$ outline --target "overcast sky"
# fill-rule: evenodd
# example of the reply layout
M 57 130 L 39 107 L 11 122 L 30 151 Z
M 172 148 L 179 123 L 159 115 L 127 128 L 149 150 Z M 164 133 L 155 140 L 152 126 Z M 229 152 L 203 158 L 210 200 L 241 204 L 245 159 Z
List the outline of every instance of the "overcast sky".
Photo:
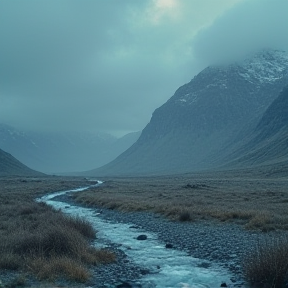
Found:
M 150 120 L 153 111 L 169 99 L 178 87 L 188 82 L 207 65 L 224 61 L 231 61 L 252 51 L 263 48 L 272 48 L 288 50 L 288 0 L 47 0 L 0 0 L 0 123 L 6 123 L 21 128 L 43 130 L 62 130 L 103 131 L 119 136 L 127 132 L 142 130 Z

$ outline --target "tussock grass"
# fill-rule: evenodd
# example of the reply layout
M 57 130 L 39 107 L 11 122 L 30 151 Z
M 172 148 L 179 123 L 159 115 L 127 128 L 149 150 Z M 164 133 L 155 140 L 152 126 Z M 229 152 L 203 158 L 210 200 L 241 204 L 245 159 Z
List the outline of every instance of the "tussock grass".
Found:
M 34 198 L 42 193 L 45 194 L 49 191 L 58 191 L 85 185 L 78 180 L 74 182 L 69 178 L 65 181 L 57 182 L 54 178 L 33 180 L 25 179 L 26 180 L 0 178 L 0 269 L 5 269 L 17 271 L 22 271 L 33 274 L 40 279 L 46 279 L 51 280 L 60 277 L 79 282 L 85 282 L 90 277 L 89 268 L 92 265 L 97 265 L 111 262 L 116 260 L 114 254 L 106 250 L 100 250 L 96 249 L 89 244 L 96 238 L 96 232 L 88 221 L 84 219 L 65 215 L 60 211 L 54 209 L 44 203 L 38 203 L 34 202 Z M 65 182 L 70 180 L 70 184 Z
M 2 251 L 0 259 L 0 269 L 17 270 L 21 267 L 21 263 L 22 259 L 19 255 L 15 254 L 11 251 Z
M 261 287 L 282 288 L 287 287 L 288 283 L 288 237 L 283 237 L 279 238 L 267 239 L 265 241 L 259 242 L 257 247 L 246 254 L 246 256 L 243 261 L 244 274 L 247 280 L 255 287 Z
M 287 208 L 288 194 L 288 179 L 282 178 L 269 178 L 264 174 L 259 173 L 257 174 L 235 171 L 231 172 L 194 174 L 154 177 L 106 179 L 105 183 L 99 187 L 78 193 L 73 196 L 76 201 L 88 205 L 108 208 L 109 209 L 117 209 L 121 211 L 150 211 L 161 214 L 174 220 L 181 221 L 214 220 L 221 222 L 232 222 L 240 224 L 247 229 L 256 229 L 265 232 L 272 230 L 279 229 L 288 230 L 288 212 Z
M 39 279 L 44 279 L 53 280 L 57 277 L 63 276 L 71 280 L 79 282 L 86 282 L 89 278 L 91 276 L 89 272 L 85 266 L 80 264 L 76 261 L 68 257 L 62 256 L 64 257 L 55 257 L 57 256 L 47 259 L 38 257 L 31 260 L 28 267 Z
M 191 216 L 189 212 L 187 211 L 183 211 L 179 216 L 179 221 L 183 222 L 186 221 L 191 221 Z

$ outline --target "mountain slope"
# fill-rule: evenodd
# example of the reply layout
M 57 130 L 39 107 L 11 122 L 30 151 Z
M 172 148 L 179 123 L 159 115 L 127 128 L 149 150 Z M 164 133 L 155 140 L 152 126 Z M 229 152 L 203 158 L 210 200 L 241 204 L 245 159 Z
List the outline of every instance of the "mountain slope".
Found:
M 112 162 L 91 172 L 91 174 L 105 175 L 178 173 L 212 168 L 221 165 L 221 160 L 232 151 L 223 149 L 230 143 L 234 143 L 240 137 L 255 129 L 264 112 L 287 83 L 288 79 L 288 56 L 284 51 L 264 50 L 255 54 L 243 61 L 226 66 L 214 66 L 206 68 L 196 76 L 188 83 L 179 88 L 171 98 L 153 113 L 150 123 L 146 126 L 137 142 Z
M 288 86 L 286 86 L 268 108 L 263 115 L 257 126 L 247 138 L 247 143 L 238 150 L 233 153 L 230 157 L 235 159 L 228 164 L 235 166 L 267 164 L 282 162 L 288 164 Z
M 0 176 L 7 176 L 11 175 L 24 176 L 39 176 L 44 174 L 35 171 L 29 168 L 23 164 L 15 158 L 10 154 L 0 149 Z

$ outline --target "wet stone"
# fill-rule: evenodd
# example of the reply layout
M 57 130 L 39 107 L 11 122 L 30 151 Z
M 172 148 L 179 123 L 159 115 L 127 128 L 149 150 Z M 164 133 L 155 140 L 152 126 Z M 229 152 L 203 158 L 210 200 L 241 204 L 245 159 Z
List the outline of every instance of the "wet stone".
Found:
M 211 263 L 207 262 L 203 262 L 197 265 L 199 268 L 203 268 L 208 269 L 210 266 L 211 268 Z
M 116 287 L 119 288 L 132 288 L 132 284 L 131 286 L 128 282 L 124 282 L 122 283 L 117 285 Z
M 165 248 L 169 249 L 173 248 L 173 245 L 171 243 L 167 243 L 165 246 Z
M 135 239 L 140 240 L 146 240 L 147 239 L 147 235 L 143 234 L 141 235 L 140 235 Z
M 150 273 L 151 272 L 147 269 L 141 269 L 140 271 L 142 275 L 146 275 Z
M 133 225 L 128 228 L 132 229 L 140 229 L 140 227 L 136 225 Z

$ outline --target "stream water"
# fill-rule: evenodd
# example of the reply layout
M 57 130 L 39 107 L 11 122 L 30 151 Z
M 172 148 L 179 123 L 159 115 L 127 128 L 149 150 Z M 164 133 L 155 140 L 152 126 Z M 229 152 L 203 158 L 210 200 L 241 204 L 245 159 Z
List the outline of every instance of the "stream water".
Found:
M 231 276 L 228 271 L 212 263 L 208 268 L 202 267 L 199 264 L 203 263 L 203 259 L 193 258 L 186 253 L 178 250 L 165 248 L 165 244 L 158 240 L 156 235 L 147 231 L 141 230 L 134 228 L 132 223 L 125 224 L 108 221 L 99 217 L 97 210 L 70 205 L 66 203 L 52 200 L 57 196 L 72 192 L 76 193 L 88 189 L 89 187 L 82 188 L 66 191 L 58 192 L 44 196 L 36 201 L 45 202 L 57 209 L 61 209 L 65 213 L 75 216 L 83 217 L 91 223 L 97 231 L 97 240 L 98 244 L 110 242 L 119 244 L 119 249 L 123 250 L 128 257 L 137 265 L 149 270 L 149 274 L 143 276 L 139 281 L 142 287 L 177 288 L 175 287 L 192 288 L 212 288 L 219 287 L 224 282 L 228 285 L 222 287 L 233 287 L 230 281 Z M 140 241 L 136 239 L 139 234 L 146 234 L 147 240 Z M 95 186 L 102 184 L 98 182 Z

